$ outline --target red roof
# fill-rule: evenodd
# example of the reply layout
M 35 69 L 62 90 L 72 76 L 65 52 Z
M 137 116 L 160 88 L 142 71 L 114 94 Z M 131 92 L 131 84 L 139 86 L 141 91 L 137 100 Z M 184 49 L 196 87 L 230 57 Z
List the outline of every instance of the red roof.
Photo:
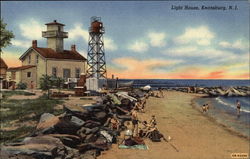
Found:
M 0 68 L 8 68 L 8 67 L 4 60 L 0 57 Z
M 64 24 L 58 23 L 55 19 L 53 22 L 45 24 L 46 25 L 59 25 L 66 26 Z
M 8 68 L 8 71 L 15 70 L 23 70 L 28 69 L 33 67 L 37 67 L 34 65 L 23 65 L 25 66 L 13 67 Z
M 81 60 L 85 61 L 87 59 L 84 57 L 79 53 L 77 51 L 65 50 L 64 51 L 59 53 L 60 52 L 55 52 L 53 49 L 49 48 L 44 48 L 34 47 L 32 48 L 36 51 L 42 56 L 46 58 L 63 59 Z

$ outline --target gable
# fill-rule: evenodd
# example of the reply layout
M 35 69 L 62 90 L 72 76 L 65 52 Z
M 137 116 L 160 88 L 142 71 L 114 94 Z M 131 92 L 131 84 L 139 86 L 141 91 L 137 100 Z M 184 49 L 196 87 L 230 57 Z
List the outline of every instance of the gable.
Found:
M 44 59 L 44 57 L 40 54 L 38 53 L 40 52 L 38 52 L 31 47 L 27 50 L 27 51 L 22 54 L 19 59 L 22 61 L 24 61 L 26 57 L 32 53 L 34 53 L 38 55 L 40 55 L 38 56 Z

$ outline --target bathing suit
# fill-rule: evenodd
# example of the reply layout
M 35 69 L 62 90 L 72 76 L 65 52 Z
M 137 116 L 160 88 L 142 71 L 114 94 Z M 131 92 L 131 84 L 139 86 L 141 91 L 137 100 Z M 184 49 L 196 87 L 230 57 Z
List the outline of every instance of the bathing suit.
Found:
M 133 119 L 132 122 L 133 125 L 137 125 L 138 124 L 138 120 Z

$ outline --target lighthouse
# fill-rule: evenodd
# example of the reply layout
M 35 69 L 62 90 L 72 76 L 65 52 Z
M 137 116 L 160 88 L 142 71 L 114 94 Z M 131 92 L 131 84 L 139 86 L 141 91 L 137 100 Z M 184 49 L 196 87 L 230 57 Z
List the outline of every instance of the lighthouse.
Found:
M 88 46 L 87 63 L 88 67 L 87 72 L 87 76 L 86 85 L 88 90 L 97 90 L 101 88 L 107 84 L 107 79 L 106 81 L 107 76 L 106 65 L 105 57 L 104 44 L 103 36 L 105 32 L 105 30 L 102 22 L 100 17 L 91 17 L 91 24 L 89 28 L 89 37 Z
M 42 33 L 42 37 L 47 38 L 47 47 L 52 49 L 57 52 L 63 52 L 64 48 L 64 41 L 63 43 L 64 38 L 68 38 L 68 32 L 64 32 L 64 24 L 58 23 L 55 19 L 53 22 L 45 24 L 47 27 L 47 31 L 43 31 Z
M 89 67 L 87 70 L 87 77 L 92 78 L 96 78 L 98 79 L 107 77 L 106 73 L 106 66 L 105 57 L 104 46 L 103 35 L 105 32 L 103 24 L 100 17 L 92 17 L 91 20 L 91 25 L 89 28 L 89 37 L 88 48 L 87 63 Z

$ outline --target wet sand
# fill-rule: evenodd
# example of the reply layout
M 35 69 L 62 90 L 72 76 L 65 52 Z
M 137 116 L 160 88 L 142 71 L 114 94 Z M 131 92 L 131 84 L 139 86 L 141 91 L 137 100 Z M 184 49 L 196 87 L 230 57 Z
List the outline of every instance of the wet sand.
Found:
M 250 142 L 249 139 L 242 137 L 218 124 L 196 109 L 192 105 L 192 99 L 198 97 L 198 95 L 190 94 L 179 92 L 169 92 L 164 92 L 165 96 L 164 98 L 157 98 L 151 97 L 147 100 L 146 109 L 145 108 L 146 113 L 140 113 L 139 119 L 144 120 L 149 120 L 152 114 L 156 115 L 158 129 L 163 133 L 165 137 L 171 136 L 172 140 L 170 142 L 180 151 L 178 152 L 166 142 L 152 142 L 146 138 L 145 142 L 149 146 L 149 150 L 118 149 L 117 144 L 113 144 L 111 149 L 108 151 L 102 152 L 102 155 L 97 159 L 169 159 L 230 159 L 232 153 L 248 153 L 249 157 L 249 146 Z

